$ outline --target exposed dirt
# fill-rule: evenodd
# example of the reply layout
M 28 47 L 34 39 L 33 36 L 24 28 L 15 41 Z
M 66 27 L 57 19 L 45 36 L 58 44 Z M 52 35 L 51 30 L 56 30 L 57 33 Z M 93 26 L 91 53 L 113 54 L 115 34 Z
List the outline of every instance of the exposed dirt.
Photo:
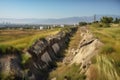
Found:
M 97 54 L 103 44 L 103 43 L 99 41 L 101 40 L 96 39 L 90 31 L 89 33 L 89 28 L 87 27 L 82 27 L 78 30 L 80 30 L 80 36 L 78 37 L 81 37 L 81 40 L 79 41 L 77 49 L 72 49 L 68 51 L 69 56 L 66 56 L 64 60 L 64 63 L 69 63 L 71 65 L 75 63 L 77 64 L 81 64 L 81 68 L 80 66 L 81 72 L 80 73 L 82 74 L 86 72 L 88 73 L 86 75 L 88 80 L 90 79 L 88 79 L 89 75 L 89 72 L 92 72 L 89 70 L 94 70 L 94 68 L 88 66 L 92 65 L 91 64 L 91 58 Z M 90 71 L 87 71 L 88 70 Z

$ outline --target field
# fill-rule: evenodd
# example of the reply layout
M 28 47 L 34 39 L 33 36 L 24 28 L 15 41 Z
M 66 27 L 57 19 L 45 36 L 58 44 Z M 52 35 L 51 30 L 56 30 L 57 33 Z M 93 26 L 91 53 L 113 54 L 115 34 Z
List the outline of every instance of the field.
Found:
M 91 75 L 89 77 L 90 80 L 120 80 L 120 57 L 120 26 L 118 25 L 112 24 L 111 27 L 104 28 L 102 27 L 97 27 L 97 24 L 93 25 L 92 23 L 89 27 L 90 30 L 96 38 L 100 40 L 104 45 L 102 46 L 100 51 L 99 51 L 98 55 L 94 56 L 92 59 L 92 63 L 90 67 L 90 73 Z M 27 48 L 31 45 L 33 44 L 36 39 L 43 38 L 47 36 L 56 34 L 62 29 L 60 28 L 55 28 L 57 29 L 43 30 L 0 30 L 0 49 L 4 49 L 9 46 L 12 46 L 18 49 L 23 50 Z M 49 75 L 49 79 L 56 78 L 58 79 L 56 80 L 63 80 L 66 76 L 68 79 L 75 80 L 85 80 L 86 76 L 85 74 L 80 74 L 80 65 L 78 65 L 74 64 L 70 66 L 62 62 L 57 62 L 57 68 L 51 71 Z M 78 44 L 81 39 L 81 37 L 79 37 L 81 33 L 79 29 L 81 28 L 79 28 L 77 32 L 71 38 L 69 45 L 68 43 L 68 48 L 64 51 L 65 57 L 69 56 L 68 51 L 69 51 L 73 49 L 77 49 Z M 27 54 L 23 54 L 22 57 L 22 64 L 26 63 L 29 57 Z
M 93 80 L 93 78 L 95 78 L 96 75 L 96 79 L 95 80 L 97 79 L 98 80 L 120 80 L 120 57 L 119 59 L 120 55 L 120 26 L 116 26 L 112 25 L 112 27 L 108 28 L 101 28 L 93 27 L 91 24 L 91 29 L 90 27 L 92 33 L 95 34 L 93 35 L 104 43 L 104 45 L 97 56 L 93 58 L 93 63 L 94 61 L 93 65 L 95 69 L 93 69 L 93 70 L 97 69 L 98 73 L 93 73 L 97 71 L 92 71 L 91 75 L 92 74 L 96 74 L 91 80 Z
M 53 29 L 49 30 L 0 30 L 0 48 L 7 46 L 12 46 L 16 48 L 21 49 L 28 48 L 36 39 L 41 38 L 42 38 L 49 35 L 53 35 L 59 32 L 61 30 L 59 29 Z

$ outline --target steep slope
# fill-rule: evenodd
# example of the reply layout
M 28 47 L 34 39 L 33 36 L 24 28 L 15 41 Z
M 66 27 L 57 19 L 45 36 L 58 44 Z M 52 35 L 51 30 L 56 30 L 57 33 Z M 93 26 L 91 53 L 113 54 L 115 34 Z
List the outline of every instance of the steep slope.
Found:
M 82 27 L 81 30 L 81 35 L 82 39 L 79 44 L 78 49 L 74 52 L 76 53 L 72 53 L 74 54 L 73 60 L 71 61 L 72 65 L 74 63 L 81 64 L 81 69 L 83 66 L 83 68 L 88 66 L 88 64 L 89 66 L 91 62 L 90 62 L 92 57 L 98 53 L 98 51 L 103 44 L 97 39 L 92 35 L 93 34 L 89 32 L 87 27 Z

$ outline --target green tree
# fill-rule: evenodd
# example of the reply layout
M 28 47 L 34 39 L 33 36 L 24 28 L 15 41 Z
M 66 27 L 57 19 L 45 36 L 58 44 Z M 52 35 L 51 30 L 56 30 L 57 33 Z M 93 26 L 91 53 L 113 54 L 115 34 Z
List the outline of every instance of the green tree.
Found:
M 113 22 L 113 18 L 112 17 L 108 17 L 104 16 L 106 17 L 102 17 L 100 21 L 103 23 L 112 23 Z
M 120 19 L 116 18 L 115 17 L 114 23 L 119 23 L 120 21 Z
M 79 26 L 84 26 L 88 24 L 85 22 L 79 22 Z

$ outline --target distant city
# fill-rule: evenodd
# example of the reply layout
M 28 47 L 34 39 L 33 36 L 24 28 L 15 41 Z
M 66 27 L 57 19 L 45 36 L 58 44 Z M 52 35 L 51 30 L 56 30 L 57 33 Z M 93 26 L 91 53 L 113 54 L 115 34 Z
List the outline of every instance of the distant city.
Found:
M 0 18 L 0 23 L 1 25 L 16 24 L 34 24 L 49 25 L 55 25 L 53 24 L 58 25 L 63 25 L 68 24 L 66 25 L 70 24 L 71 25 L 76 24 L 80 22 L 89 22 L 87 23 L 95 21 L 94 20 L 94 16 L 95 16 L 96 16 L 96 20 L 99 21 L 101 17 L 105 16 L 109 16 L 115 18 L 120 18 L 120 15 L 94 15 L 93 16 L 89 16 L 77 17 L 71 17 L 65 18 L 53 19 L 55 18 L 51 19 L 40 19 L 32 18 L 34 19 L 30 18 L 21 19 L 7 18 Z

